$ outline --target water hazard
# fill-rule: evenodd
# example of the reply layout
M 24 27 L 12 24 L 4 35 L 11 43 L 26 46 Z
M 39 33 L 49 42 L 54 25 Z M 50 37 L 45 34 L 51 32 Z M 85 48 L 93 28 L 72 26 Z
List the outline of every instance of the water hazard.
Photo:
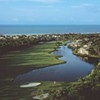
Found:
M 49 67 L 33 70 L 27 73 L 23 74 L 20 75 L 16 77 L 15 82 L 20 83 L 34 82 L 39 81 L 64 81 L 68 82 L 75 81 L 81 77 L 83 77 L 90 73 L 94 66 L 94 64 L 89 62 L 87 57 L 86 59 L 85 57 L 85 61 L 83 58 L 76 57 L 78 56 L 73 55 L 72 50 L 70 49 L 66 46 L 59 46 L 61 47 L 57 48 L 57 50 L 51 53 L 54 55 L 63 56 L 58 59 L 62 60 L 67 62 L 66 63 L 57 65 L 54 65 Z

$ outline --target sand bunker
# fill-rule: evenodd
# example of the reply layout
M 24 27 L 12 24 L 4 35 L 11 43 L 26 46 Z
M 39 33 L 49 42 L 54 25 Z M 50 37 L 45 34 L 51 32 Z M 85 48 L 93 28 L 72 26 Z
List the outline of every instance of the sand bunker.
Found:
M 29 84 L 21 85 L 19 86 L 22 88 L 26 88 L 31 87 L 35 87 L 41 84 L 42 83 L 27 83 Z
M 44 99 L 48 97 L 50 95 L 47 93 L 43 94 L 42 94 L 38 96 L 34 96 L 33 99 L 40 100 L 41 98 Z

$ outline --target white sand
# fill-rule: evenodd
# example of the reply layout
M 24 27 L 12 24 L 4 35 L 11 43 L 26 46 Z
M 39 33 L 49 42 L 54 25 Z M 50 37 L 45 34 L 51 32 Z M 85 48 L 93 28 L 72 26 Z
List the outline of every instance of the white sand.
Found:
M 50 95 L 47 93 L 43 94 L 42 94 L 38 96 L 34 96 L 33 99 L 40 100 L 41 98 L 44 99 L 48 97 Z
M 19 86 L 22 88 L 26 88 L 31 87 L 35 87 L 41 84 L 42 83 L 27 83 L 29 84 L 21 85 Z

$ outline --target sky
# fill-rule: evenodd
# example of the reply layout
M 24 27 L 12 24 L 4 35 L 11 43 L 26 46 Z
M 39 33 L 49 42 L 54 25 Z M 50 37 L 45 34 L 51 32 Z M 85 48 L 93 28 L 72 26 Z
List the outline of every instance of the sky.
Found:
M 20 25 L 99 25 L 100 23 L 100 0 L 0 0 L 0 25 Z

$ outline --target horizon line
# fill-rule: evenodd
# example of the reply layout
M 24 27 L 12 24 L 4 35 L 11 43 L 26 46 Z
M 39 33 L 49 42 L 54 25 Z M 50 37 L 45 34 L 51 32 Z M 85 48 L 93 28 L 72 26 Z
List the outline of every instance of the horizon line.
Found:
M 4 24 L 0 24 L 0 26 L 81 26 L 85 25 L 86 26 L 90 26 L 91 25 L 91 26 L 95 25 L 99 26 L 97 25 L 100 25 L 100 24 Z

